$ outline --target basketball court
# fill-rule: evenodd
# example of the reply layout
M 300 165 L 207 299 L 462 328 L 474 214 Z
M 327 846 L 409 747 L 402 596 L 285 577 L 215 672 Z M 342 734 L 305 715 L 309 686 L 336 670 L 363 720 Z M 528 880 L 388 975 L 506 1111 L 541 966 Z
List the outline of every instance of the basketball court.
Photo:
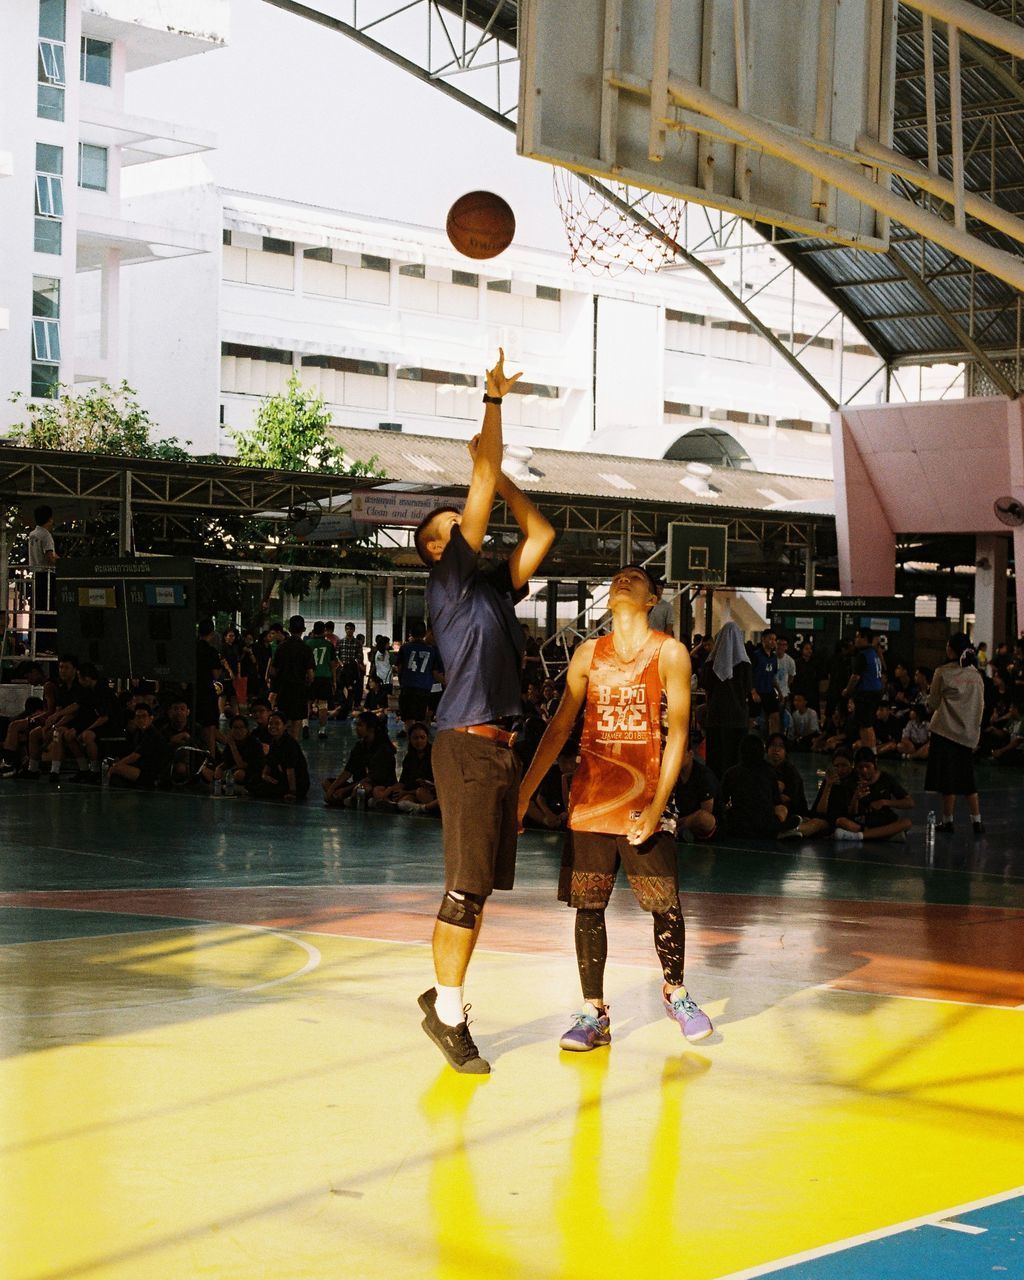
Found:
M 772 1274 L 823 1280 L 1016 1274 L 1021 1268 L 1024 1017 L 1024 868 L 1017 841 L 1022 801 L 1013 776 L 991 768 L 985 782 L 986 839 L 957 835 L 929 861 L 919 826 L 907 844 L 850 852 L 850 845 L 683 846 L 681 863 L 688 920 L 688 981 L 716 1023 L 714 1038 L 690 1048 L 662 1013 L 649 922 L 620 885 L 609 912 L 613 1046 L 584 1055 L 560 1054 L 556 1043 L 578 998 L 570 913 L 554 900 L 560 837 L 532 832 L 522 839 L 517 889 L 492 903 L 468 987 L 476 1038 L 495 1071 L 483 1080 L 452 1073 L 420 1031 L 414 996 L 431 981 L 430 939 L 439 882 L 440 827 L 428 819 L 198 797 L 5 784 L 2 818 L 2 1215 L 6 1225 L 4 1280 L 85 1277 L 407 1277 L 684 1275 L 702 1280 Z M 906 765 L 905 782 L 919 791 L 921 766 Z

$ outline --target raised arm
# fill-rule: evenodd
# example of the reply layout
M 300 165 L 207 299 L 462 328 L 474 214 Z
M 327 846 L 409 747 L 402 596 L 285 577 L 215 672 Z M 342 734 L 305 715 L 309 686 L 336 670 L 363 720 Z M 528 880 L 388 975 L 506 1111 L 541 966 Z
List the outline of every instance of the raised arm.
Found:
M 460 524 L 461 534 L 472 550 L 479 551 L 485 537 L 500 476 L 503 451 L 501 409 L 499 404 L 485 403 L 482 430 L 474 440 L 475 448 L 471 450 L 473 458 L 473 469 L 468 493 Z M 501 399 L 522 374 L 506 375 L 503 368 L 504 352 L 500 348 L 498 362 L 486 375 L 486 395 Z
M 518 803 L 518 814 L 520 826 L 534 792 L 558 756 L 574 725 L 586 695 L 588 677 L 595 641 L 587 641 L 579 647 L 571 660 L 567 673 L 565 690 L 557 708 L 543 735 L 520 787 Z
M 510 575 L 515 588 L 523 587 L 536 572 L 555 540 L 556 535 L 553 527 L 532 502 L 505 473 L 500 472 L 496 491 L 507 505 L 523 535 L 509 558 Z

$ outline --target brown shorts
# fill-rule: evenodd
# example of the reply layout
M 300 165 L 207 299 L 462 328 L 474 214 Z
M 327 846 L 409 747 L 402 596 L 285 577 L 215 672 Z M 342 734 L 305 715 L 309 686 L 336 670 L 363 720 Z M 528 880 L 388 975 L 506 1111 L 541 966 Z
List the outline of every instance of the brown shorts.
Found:
M 518 761 L 513 750 L 492 740 L 454 730 L 438 732 L 432 751 L 433 772 L 442 816 L 446 889 L 486 897 L 494 890 L 509 890 L 513 887 L 517 839 L 517 805 L 520 775 Z
M 574 908 L 601 910 L 608 905 L 620 864 L 624 866 L 630 885 L 639 904 L 644 910 L 661 913 L 678 905 L 679 896 L 676 840 L 667 832 L 657 833 L 641 846 L 632 846 L 625 835 L 570 831 L 567 835 L 559 883 L 559 899 Z

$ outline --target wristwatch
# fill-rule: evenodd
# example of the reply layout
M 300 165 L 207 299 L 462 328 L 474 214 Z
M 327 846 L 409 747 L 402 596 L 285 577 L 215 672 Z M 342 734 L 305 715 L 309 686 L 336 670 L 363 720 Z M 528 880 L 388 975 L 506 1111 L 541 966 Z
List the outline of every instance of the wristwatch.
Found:
M 483 403 L 488 404 L 492 404 L 500 406 L 503 398 L 499 396 L 495 396 L 485 393 L 483 396 Z

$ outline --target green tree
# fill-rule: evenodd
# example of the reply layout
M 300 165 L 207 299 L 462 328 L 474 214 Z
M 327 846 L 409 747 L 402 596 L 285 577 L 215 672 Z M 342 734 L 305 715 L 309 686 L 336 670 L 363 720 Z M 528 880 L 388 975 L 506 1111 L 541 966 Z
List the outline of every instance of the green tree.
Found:
M 259 407 L 254 428 L 246 432 L 232 432 L 231 437 L 236 446 L 239 464 L 273 469 L 329 472 L 334 474 L 377 475 L 376 457 L 365 462 L 347 459 L 344 451 L 329 435 L 331 420 L 323 400 L 299 382 L 297 374 L 293 373 L 284 393 L 267 397 Z
M 69 387 L 61 386 L 59 396 L 54 399 L 25 402 L 26 421 L 14 427 L 9 439 L 18 445 L 38 449 L 173 460 L 185 460 L 191 458 L 184 443 L 174 438 L 156 441 L 150 438 L 155 426 L 147 410 L 139 404 L 134 389 L 123 380 L 116 389 L 104 382 L 76 396 Z M 20 399 L 20 392 L 10 398 L 16 402 Z

